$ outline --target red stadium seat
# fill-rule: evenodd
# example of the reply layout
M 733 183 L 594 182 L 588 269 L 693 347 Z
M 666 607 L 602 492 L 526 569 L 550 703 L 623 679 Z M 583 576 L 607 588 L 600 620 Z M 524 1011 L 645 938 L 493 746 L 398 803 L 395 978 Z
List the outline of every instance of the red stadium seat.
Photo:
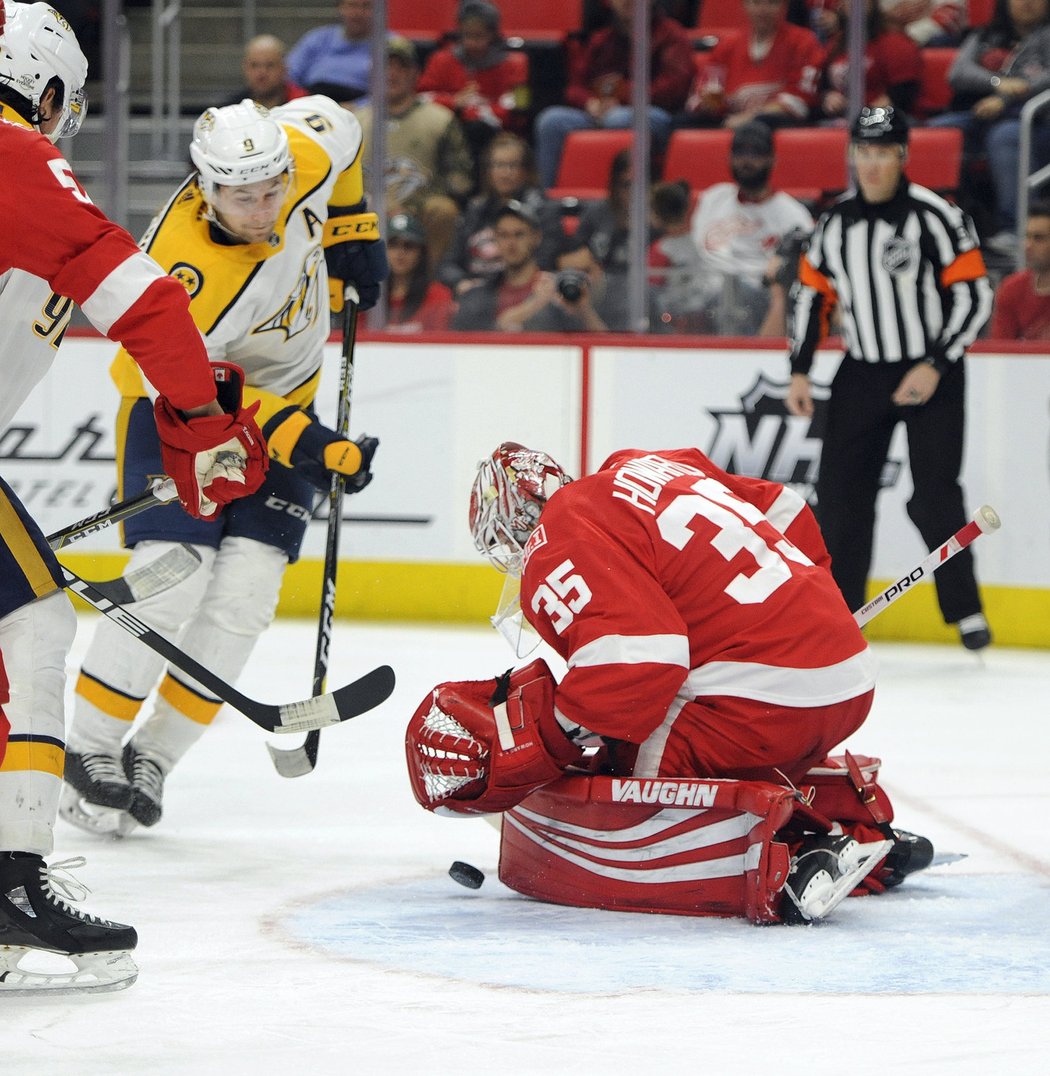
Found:
M 587 130 L 570 132 L 564 142 L 556 185 L 547 191 L 549 198 L 576 197 L 582 199 L 604 198 L 607 194 L 610 168 L 616 154 L 632 145 L 632 132 L 628 130 Z
M 582 0 L 528 0 L 528 3 L 501 4 L 503 30 L 506 35 L 526 38 L 552 35 L 563 36 L 570 31 L 578 30 L 582 24 Z
M 745 28 L 749 25 L 743 8 L 742 0 L 703 0 L 696 26 L 701 29 L 709 27 L 732 27 Z
M 420 3 L 416 0 L 386 0 L 387 24 L 390 30 L 414 38 L 439 38 L 444 34 L 454 30 L 456 25 L 456 14 L 460 0 L 429 0 L 425 3 Z
M 952 98 L 952 92 L 947 80 L 948 73 L 958 53 L 956 48 L 926 48 L 922 50 L 923 72 L 918 98 L 914 110 L 917 117 L 927 118 L 947 110 Z
M 828 128 L 784 128 L 776 131 L 774 137 L 775 160 L 771 177 L 773 189 L 785 191 L 806 202 L 817 202 L 823 196 L 845 190 L 850 185 L 846 157 L 848 137 L 845 127 Z
M 990 21 L 995 8 L 995 0 L 969 0 L 967 24 L 971 28 L 979 28 L 984 26 Z
M 683 129 L 673 131 L 669 140 L 663 168 L 663 177 L 665 181 L 687 180 L 692 190 L 702 190 L 716 183 L 728 182 L 732 179 L 728 160 L 732 134 L 729 129 L 714 129 L 691 130 Z
M 960 128 L 917 128 L 912 129 L 909 140 L 910 146 L 907 173 L 910 180 L 939 192 L 955 192 L 959 186 L 961 166 L 963 137 Z

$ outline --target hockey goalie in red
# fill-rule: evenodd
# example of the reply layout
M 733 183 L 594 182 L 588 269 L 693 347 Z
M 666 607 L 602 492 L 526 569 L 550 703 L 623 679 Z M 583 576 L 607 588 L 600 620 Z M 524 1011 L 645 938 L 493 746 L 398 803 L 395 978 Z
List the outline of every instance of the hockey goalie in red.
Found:
M 560 903 L 696 915 L 743 915 L 757 922 L 805 922 L 822 918 L 852 891 L 877 892 L 932 862 L 930 842 L 892 828 L 892 807 L 877 781 L 878 759 L 828 753 L 863 724 L 872 703 L 875 660 L 830 575 L 828 556 L 812 513 L 797 493 L 775 483 L 727 474 L 697 449 L 617 452 L 594 474 L 574 482 L 550 456 L 507 441 L 481 464 L 471 495 L 470 522 L 475 544 L 497 567 L 521 579 L 520 602 L 524 617 L 568 665 L 559 684 L 542 659 L 490 681 L 440 684 L 415 711 L 405 741 L 415 797 L 429 810 L 504 814 L 499 877 L 519 892 Z

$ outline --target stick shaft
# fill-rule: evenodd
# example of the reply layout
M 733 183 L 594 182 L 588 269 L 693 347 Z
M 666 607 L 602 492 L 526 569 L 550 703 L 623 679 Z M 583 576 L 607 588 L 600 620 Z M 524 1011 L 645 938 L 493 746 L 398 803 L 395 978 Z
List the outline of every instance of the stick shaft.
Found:
M 149 490 L 135 497 L 124 500 L 98 513 L 80 520 L 48 536 L 47 540 L 52 550 L 57 551 L 92 534 L 124 521 L 141 512 L 159 504 L 169 503 L 178 497 L 173 480 L 167 478 Z

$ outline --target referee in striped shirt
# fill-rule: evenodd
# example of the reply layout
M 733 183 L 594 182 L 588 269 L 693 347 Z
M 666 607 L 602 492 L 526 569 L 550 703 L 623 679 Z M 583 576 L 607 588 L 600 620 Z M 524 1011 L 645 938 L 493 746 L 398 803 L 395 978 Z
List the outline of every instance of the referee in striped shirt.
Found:
M 894 428 L 905 422 L 914 492 L 906 510 L 930 549 L 968 522 L 959 480 L 964 438 L 965 352 L 991 313 L 992 293 L 971 221 L 960 209 L 904 176 L 909 128 L 901 113 L 890 107 L 864 107 L 851 128 L 850 152 L 857 188 L 846 193 L 819 219 L 795 285 L 790 387 L 785 405 L 794 416 L 813 416 L 813 401 L 809 373 L 815 350 L 826 333 L 832 309 L 837 305 L 846 352 L 832 383 L 817 488 L 818 516 L 831 557 L 833 574 L 851 610 L 864 605 L 872 554 L 876 499 Z M 957 624 L 963 644 L 975 651 L 992 640 L 983 614 L 970 551 L 965 550 L 934 573 L 938 599 L 945 623 Z

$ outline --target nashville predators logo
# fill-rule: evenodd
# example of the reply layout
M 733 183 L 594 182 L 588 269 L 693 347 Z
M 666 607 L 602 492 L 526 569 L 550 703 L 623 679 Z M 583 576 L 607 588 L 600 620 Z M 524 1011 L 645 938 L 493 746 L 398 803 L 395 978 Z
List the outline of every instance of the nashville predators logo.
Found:
M 179 262 L 174 265 L 168 274 L 173 277 L 183 285 L 191 299 L 199 293 L 203 285 L 204 279 L 201 271 L 189 263 Z
M 283 332 L 287 340 L 312 327 L 316 322 L 322 307 L 319 283 L 319 269 L 324 260 L 321 248 L 314 248 L 306 256 L 299 280 L 280 308 L 275 313 L 254 329 L 254 333 L 277 331 Z M 324 298 L 327 311 L 327 290 Z

